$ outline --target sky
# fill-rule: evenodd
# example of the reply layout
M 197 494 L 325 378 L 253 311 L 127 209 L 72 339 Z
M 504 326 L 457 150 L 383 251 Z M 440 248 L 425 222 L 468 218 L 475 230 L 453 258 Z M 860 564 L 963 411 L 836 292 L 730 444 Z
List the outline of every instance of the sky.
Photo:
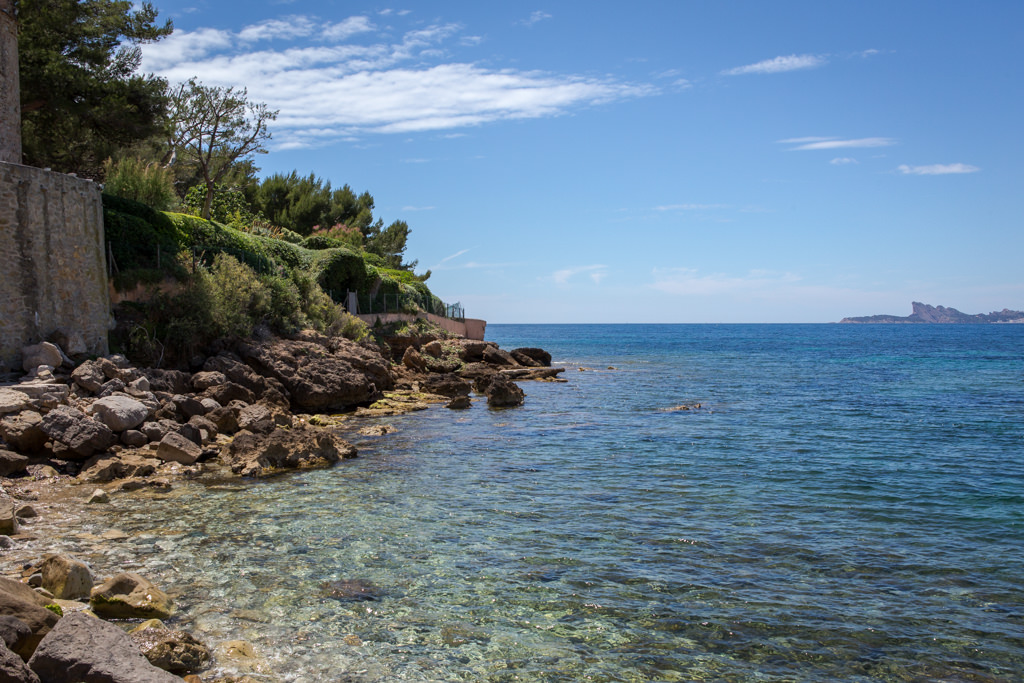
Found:
M 373 194 L 379 218 L 409 222 L 408 257 L 433 273 L 427 284 L 442 300 L 463 303 L 467 316 L 499 323 L 690 323 L 833 322 L 850 315 L 909 314 L 912 300 L 975 313 L 1024 308 L 1024 188 L 1021 158 L 1024 147 L 1024 4 L 1016 1 L 872 0 L 849 2 L 560 1 L 528 4 L 469 1 L 395 4 L 293 0 L 154 0 L 161 17 L 174 20 L 171 37 L 143 47 L 143 70 L 177 82 L 194 77 L 207 85 L 247 88 L 248 98 L 278 111 L 267 153 L 256 158 L 262 176 L 297 171 Z

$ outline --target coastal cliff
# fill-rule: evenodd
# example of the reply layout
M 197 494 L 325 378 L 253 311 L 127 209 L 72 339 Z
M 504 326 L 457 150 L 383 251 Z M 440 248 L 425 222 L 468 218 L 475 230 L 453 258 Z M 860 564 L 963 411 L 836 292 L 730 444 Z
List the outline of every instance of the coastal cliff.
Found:
M 1018 311 L 1006 309 L 986 314 L 966 314 L 957 309 L 912 302 L 913 313 L 909 316 L 879 315 L 843 318 L 839 323 L 917 323 L 962 324 L 1013 323 L 1024 323 L 1024 311 Z

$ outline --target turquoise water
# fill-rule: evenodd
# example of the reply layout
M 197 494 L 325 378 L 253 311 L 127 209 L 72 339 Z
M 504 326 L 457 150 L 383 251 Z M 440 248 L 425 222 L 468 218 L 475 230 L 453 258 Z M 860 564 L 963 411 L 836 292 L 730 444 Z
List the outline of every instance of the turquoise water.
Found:
M 168 496 L 120 495 L 92 531 L 114 526 L 134 535 L 89 556 L 98 571 L 127 567 L 179 588 L 179 623 L 210 641 L 249 639 L 261 654 L 263 670 L 284 681 L 584 681 L 1011 681 L 1024 679 L 1024 326 L 683 325 L 679 326 L 491 326 L 487 336 L 505 347 L 541 346 L 568 367 L 566 384 L 527 383 L 524 407 L 493 412 L 478 400 L 469 411 L 432 410 L 386 420 L 398 433 L 359 441 L 362 458 L 324 470 L 231 485 L 187 484 Z M 329 598 L 323 581 L 363 581 L 375 601 Z

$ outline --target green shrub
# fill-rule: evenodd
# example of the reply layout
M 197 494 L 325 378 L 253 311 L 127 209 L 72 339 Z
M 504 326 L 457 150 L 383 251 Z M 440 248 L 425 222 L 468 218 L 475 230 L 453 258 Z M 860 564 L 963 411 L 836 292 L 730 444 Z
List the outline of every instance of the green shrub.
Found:
M 186 243 L 186 237 L 166 215 L 138 202 L 110 195 L 102 195 L 105 237 L 109 245 L 113 260 L 112 266 L 121 271 L 136 269 L 176 269 L 176 256 Z
M 104 164 L 105 181 L 104 190 L 107 194 L 142 203 L 160 211 L 169 210 L 178 204 L 178 200 L 171 171 L 154 162 L 147 163 L 137 158 L 126 158 L 115 162 L 109 159 Z

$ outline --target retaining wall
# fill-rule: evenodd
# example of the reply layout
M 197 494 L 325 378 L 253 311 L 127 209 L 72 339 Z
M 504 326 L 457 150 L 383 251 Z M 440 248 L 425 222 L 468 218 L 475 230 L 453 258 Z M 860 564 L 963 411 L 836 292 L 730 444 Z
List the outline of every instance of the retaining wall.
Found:
M 68 355 L 85 354 L 104 355 L 108 353 L 107 333 L 111 317 L 107 283 L 101 194 L 98 185 L 87 180 L 18 164 L 0 163 L 0 325 L 0 367 L 21 368 L 21 347 L 51 338 L 59 339 Z
M 360 314 L 356 316 L 371 326 L 375 325 L 379 319 L 382 325 L 398 321 L 413 321 L 422 317 L 450 332 L 470 339 L 483 341 L 486 327 L 486 321 L 477 319 L 466 319 L 462 322 L 428 313 L 418 315 L 398 313 L 383 313 L 379 314 Z

